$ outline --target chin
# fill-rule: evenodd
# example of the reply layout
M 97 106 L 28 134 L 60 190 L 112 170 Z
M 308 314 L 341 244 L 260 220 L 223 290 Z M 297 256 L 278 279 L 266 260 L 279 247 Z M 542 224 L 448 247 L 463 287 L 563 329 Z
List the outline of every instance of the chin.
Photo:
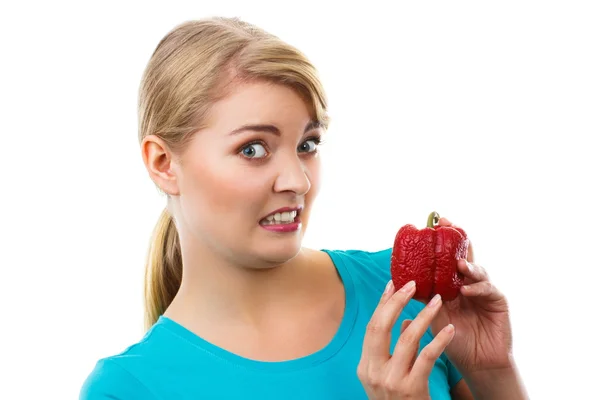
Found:
M 286 245 L 281 245 L 267 248 L 263 251 L 261 255 L 269 264 L 273 264 L 275 266 L 283 264 L 287 262 L 296 257 L 299 253 L 301 249 L 301 244 L 299 240 L 297 243 Z
M 256 241 L 252 252 L 256 261 L 255 264 L 259 268 L 271 268 L 276 267 L 288 262 L 299 254 L 302 242 L 301 237 L 294 236 L 287 238 L 262 238 Z

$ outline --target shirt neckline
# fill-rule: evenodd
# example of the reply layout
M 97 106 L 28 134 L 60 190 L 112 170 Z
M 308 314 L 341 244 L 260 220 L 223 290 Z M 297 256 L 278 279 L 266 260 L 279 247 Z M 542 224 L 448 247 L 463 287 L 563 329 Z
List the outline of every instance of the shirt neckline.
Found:
M 314 367 L 326 361 L 336 355 L 344 346 L 348 340 L 355 325 L 358 311 L 358 304 L 355 291 L 355 285 L 349 272 L 346 263 L 337 250 L 322 249 L 331 259 L 343 283 L 345 294 L 345 305 L 343 317 L 338 329 L 330 342 L 323 348 L 312 354 L 296 359 L 284 361 L 270 362 L 248 359 L 228 351 L 205 340 L 173 320 L 164 316 L 160 316 L 156 324 L 157 327 L 162 327 L 168 330 L 204 351 L 231 364 L 244 368 L 273 372 L 283 372 Z

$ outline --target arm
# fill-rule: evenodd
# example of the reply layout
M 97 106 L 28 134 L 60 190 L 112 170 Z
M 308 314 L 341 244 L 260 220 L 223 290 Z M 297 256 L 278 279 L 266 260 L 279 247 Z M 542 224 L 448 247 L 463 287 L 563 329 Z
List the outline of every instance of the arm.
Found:
M 475 399 L 464 379 L 461 379 L 451 390 L 451 396 L 452 400 L 475 400 Z
M 505 369 L 481 372 L 476 372 L 467 377 L 456 385 L 457 395 L 456 400 L 476 399 L 497 400 L 505 399 L 527 400 L 528 396 L 523 382 L 517 368 L 513 363 L 513 366 Z M 466 397 L 472 394 L 472 397 Z
M 132 374 L 115 362 L 111 360 L 104 359 L 98 362 L 93 370 L 87 378 L 80 391 L 79 400 L 106 400 L 155 399 L 156 397 L 136 378 Z

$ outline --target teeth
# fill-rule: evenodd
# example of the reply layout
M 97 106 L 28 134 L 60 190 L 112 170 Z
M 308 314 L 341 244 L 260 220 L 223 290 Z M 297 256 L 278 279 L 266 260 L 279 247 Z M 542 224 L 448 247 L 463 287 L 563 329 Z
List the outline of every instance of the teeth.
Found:
M 293 222 L 297 215 L 297 211 L 290 211 L 288 212 L 276 213 L 269 216 L 265 218 L 263 224 L 279 224 L 283 223 L 284 224 Z

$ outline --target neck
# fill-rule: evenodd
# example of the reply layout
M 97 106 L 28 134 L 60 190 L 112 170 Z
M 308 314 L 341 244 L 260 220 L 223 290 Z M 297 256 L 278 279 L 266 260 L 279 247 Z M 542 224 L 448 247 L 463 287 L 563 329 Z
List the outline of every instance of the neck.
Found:
M 213 324 L 234 323 L 258 327 L 266 324 L 293 310 L 301 309 L 311 297 L 318 284 L 314 275 L 309 269 L 311 265 L 308 261 L 311 251 L 302 249 L 297 256 L 281 265 L 255 266 L 241 265 L 218 256 L 214 253 L 206 250 L 187 251 L 186 247 L 182 245 L 183 275 L 180 290 L 164 315 L 186 321 L 195 325 L 202 322 Z

